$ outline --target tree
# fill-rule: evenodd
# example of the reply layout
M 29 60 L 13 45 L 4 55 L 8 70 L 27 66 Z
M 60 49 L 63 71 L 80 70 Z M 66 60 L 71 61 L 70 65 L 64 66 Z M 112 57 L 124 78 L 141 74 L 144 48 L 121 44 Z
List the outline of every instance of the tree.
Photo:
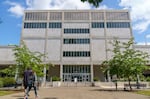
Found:
M 13 49 L 15 57 L 16 63 L 16 70 L 19 74 L 19 76 L 23 76 L 22 75 L 24 71 L 24 69 L 25 71 L 27 67 L 31 67 L 37 74 L 37 76 L 42 76 L 44 75 L 42 71 L 44 67 L 45 64 L 42 64 L 42 58 L 46 57 L 45 56 L 45 55 L 39 52 L 31 52 L 24 43 L 25 42 L 21 42 L 21 45 L 19 46 L 15 46 L 15 48 Z
M 125 50 L 123 52 L 123 58 L 124 56 L 123 60 L 123 64 L 122 67 L 124 68 L 123 73 L 124 71 L 123 75 L 124 74 L 123 76 L 128 79 L 130 88 L 131 91 L 132 89 L 132 88 L 130 84 L 130 82 L 132 78 L 137 76 L 138 75 L 142 75 L 144 70 L 148 69 L 146 65 L 148 62 L 148 57 L 149 57 L 148 53 L 137 50 L 135 50 L 132 46 L 134 42 L 133 43 L 133 39 L 132 38 L 129 42 L 125 43 L 122 44 L 125 46 L 123 46 Z M 138 77 L 137 79 L 137 88 L 139 87 L 138 84 L 139 86 Z
M 80 0 L 83 2 L 87 2 L 95 6 L 96 7 L 98 7 L 99 6 L 99 2 L 100 3 L 104 0 Z
M 117 91 L 117 87 L 118 83 L 117 85 L 117 79 L 122 77 L 123 76 L 122 73 L 123 67 L 121 66 L 123 62 L 122 63 L 123 59 L 123 56 L 121 52 L 121 48 L 120 41 L 114 40 L 116 41 L 110 42 L 114 47 L 113 50 L 109 49 L 108 50 L 108 51 L 112 51 L 114 55 L 113 55 L 112 59 L 104 61 L 102 64 L 102 68 L 103 68 L 105 75 L 109 70 L 110 76 L 115 76 L 115 79 L 113 79 L 116 85 L 116 89 Z
M 131 83 L 130 85 L 131 78 L 136 77 L 138 75 L 142 75 L 143 71 L 147 69 L 147 66 L 146 65 L 148 61 L 148 57 L 149 57 L 148 53 L 143 52 L 138 50 L 135 50 L 133 47 L 133 39 L 131 39 L 127 42 L 124 42 L 122 43 L 117 40 L 116 40 L 113 42 L 110 43 L 114 46 L 113 50 L 109 50 L 112 51 L 114 55 L 113 55 L 112 59 L 108 60 L 107 60 L 102 63 L 104 71 L 107 72 L 105 71 L 110 71 L 110 74 L 111 76 L 116 75 L 118 79 L 119 78 L 127 78 L 129 82 L 130 90 L 132 90 Z M 137 83 L 138 85 L 138 81 L 137 79 Z
M 15 70 L 14 66 L 16 65 L 12 65 L 10 66 L 0 70 L 0 74 L 3 74 L 8 77 L 12 77 L 15 76 Z

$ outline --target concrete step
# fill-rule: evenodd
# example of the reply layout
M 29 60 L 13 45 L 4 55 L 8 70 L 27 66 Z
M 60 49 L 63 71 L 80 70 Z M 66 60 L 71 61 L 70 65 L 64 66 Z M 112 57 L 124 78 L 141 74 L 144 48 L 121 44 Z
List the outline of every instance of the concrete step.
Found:
M 77 83 L 73 82 L 63 82 L 62 81 L 61 86 L 66 87 L 85 87 L 92 86 L 92 83 L 90 82 L 75 82 Z

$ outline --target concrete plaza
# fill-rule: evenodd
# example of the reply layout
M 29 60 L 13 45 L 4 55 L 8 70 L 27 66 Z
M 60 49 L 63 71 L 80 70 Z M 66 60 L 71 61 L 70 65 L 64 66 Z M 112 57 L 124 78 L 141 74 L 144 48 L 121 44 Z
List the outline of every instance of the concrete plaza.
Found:
M 103 91 L 99 89 L 101 88 L 97 87 L 50 87 L 48 88 L 40 88 L 40 90 L 38 90 L 38 92 L 39 98 L 37 99 L 150 99 L 150 97 L 148 96 L 141 95 L 130 92 L 120 91 Z M 23 97 L 24 93 L 22 92 L 18 93 L 17 93 L 10 95 L 4 96 L 0 96 L 0 99 L 23 99 Z M 34 91 L 32 91 L 31 90 L 29 99 L 35 99 L 34 96 Z

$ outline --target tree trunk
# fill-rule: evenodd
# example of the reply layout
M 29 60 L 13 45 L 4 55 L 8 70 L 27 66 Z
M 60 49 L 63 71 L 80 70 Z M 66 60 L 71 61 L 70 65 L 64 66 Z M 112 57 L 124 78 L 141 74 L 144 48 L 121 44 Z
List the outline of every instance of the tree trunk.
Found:
M 131 83 L 131 79 L 128 77 L 129 84 L 130 90 L 131 92 L 132 88 Z
M 118 89 L 118 84 L 117 79 L 115 83 L 116 88 L 116 92 Z
M 14 76 L 15 81 L 17 81 L 18 75 L 18 68 L 16 68 L 15 77 Z
M 140 89 L 139 82 L 139 75 L 137 75 L 137 82 L 136 80 L 137 89 Z

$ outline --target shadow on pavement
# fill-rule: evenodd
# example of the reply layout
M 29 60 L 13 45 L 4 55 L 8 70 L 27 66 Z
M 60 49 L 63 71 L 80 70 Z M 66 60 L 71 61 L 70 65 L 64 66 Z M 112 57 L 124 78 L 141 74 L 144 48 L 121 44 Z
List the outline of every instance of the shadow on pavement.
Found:
M 93 90 L 89 90 L 92 91 L 100 91 L 113 92 L 121 92 L 119 91 L 124 92 L 124 90 L 117 89 L 119 90 L 111 89 L 95 89 Z
M 44 98 L 39 98 L 42 99 L 57 99 L 59 98 L 51 97 L 48 97 Z M 15 98 L 18 99 L 25 99 L 23 97 L 21 98 Z M 35 99 L 33 98 L 28 98 L 31 99 Z
M 42 98 L 45 99 L 59 99 L 55 97 L 45 97 L 47 98 Z

